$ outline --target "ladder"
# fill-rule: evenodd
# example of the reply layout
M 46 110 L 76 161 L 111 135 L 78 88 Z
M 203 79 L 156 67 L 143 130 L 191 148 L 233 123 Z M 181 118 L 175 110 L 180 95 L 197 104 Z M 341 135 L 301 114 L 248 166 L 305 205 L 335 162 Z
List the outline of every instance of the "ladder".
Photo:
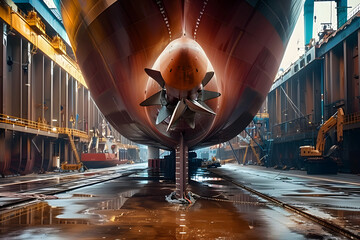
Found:
M 68 133 L 68 135 L 71 147 L 74 153 L 75 159 L 76 159 L 76 163 L 78 164 L 82 163 L 80 161 L 80 158 L 75 145 L 73 138 L 71 134 L 72 133 Z
M 84 170 L 84 166 L 86 168 L 82 163 L 80 160 L 79 154 L 78 153 L 72 136 L 70 132 L 68 132 L 67 135 L 68 135 L 70 144 L 73 152 L 75 156 L 76 162 L 76 164 L 70 164 L 66 162 L 65 161 L 62 165 L 61 163 L 61 171 L 72 171 L 76 170 L 79 171 L 79 172 Z

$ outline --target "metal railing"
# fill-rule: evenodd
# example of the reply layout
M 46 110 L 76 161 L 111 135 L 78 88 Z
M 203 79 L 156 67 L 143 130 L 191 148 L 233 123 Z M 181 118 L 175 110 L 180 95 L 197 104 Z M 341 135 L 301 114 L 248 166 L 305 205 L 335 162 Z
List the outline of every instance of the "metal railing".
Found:
M 310 118 L 311 120 L 311 114 L 295 119 L 284 122 L 281 123 L 273 126 L 272 129 L 272 138 L 285 137 L 283 136 L 293 135 L 302 132 L 309 132 L 315 130 L 316 128 L 319 124 L 309 121 Z
M 75 129 L 65 128 L 52 126 L 42 122 L 38 121 L 34 121 L 26 119 L 24 119 L 13 116 L 2 114 L 0 114 L 0 123 L 4 123 L 33 129 L 57 134 L 65 134 L 87 139 L 89 136 L 86 132 Z
M 354 113 L 347 115 L 344 116 L 344 123 L 345 125 L 359 123 L 360 121 L 360 112 L 355 112 L 357 113 Z
M 311 115 L 307 115 L 307 116 L 289 121 L 278 124 L 273 126 L 272 129 L 272 136 L 273 138 L 277 138 L 292 135 L 299 133 L 301 133 L 313 131 L 317 131 L 317 129 L 320 125 L 320 123 L 315 123 L 311 122 L 308 120 L 310 116 Z M 356 113 L 349 114 L 344 116 L 344 125 L 346 125 L 360 123 L 360 112 L 356 112 Z

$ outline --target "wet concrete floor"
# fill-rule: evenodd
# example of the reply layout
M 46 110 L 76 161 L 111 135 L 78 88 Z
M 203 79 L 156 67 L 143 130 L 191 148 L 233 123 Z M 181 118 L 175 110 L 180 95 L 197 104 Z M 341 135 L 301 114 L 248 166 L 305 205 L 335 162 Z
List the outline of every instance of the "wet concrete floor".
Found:
M 261 199 L 246 192 L 226 181 L 205 170 L 199 170 L 192 178 L 189 186 L 189 190 L 208 199 L 198 199 L 193 205 L 185 206 L 171 204 L 165 201 L 165 196 L 175 190 L 175 182 L 164 179 L 161 174 L 156 177 L 146 171 L 122 178 L 57 195 L 58 199 L 41 201 L 26 207 L 4 211 L 0 212 L 0 238 L 5 239 L 343 239 L 302 217 L 265 202 Z

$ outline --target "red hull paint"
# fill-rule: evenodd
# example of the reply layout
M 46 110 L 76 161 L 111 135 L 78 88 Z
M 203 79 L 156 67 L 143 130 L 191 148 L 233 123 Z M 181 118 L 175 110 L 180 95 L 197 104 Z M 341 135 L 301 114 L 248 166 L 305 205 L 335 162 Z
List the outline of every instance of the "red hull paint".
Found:
M 289 0 L 267 1 L 259 1 L 254 5 L 253 1 L 233 1 L 207 0 L 203 1 L 181 0 L 170 0 L 154 1 L 150 0 L 92 1 L 62 0 L 62 10 L 63 20 L 79 64 L 94 99 L 100 109 L 112 125 L 122 134 L 133 141 L 149 145 L 168 148 L 175 148 L 179 142 L 181 131 L 187 146 L 192 147 L 210 145 L 228 140 L 237 135 L 251 121 L 263 102 L 275 76 L 295 21 L 300 11 L 301 1 Z M 184 37 L 197 42 L 205 52 L 215 73 L 214 79 L 206 86 L 206 90 L 221 92 L 221 96 L 206 103 L 217 113 L 215 117 L 196 115 L 195 130 L 180 121 L 178 125 L 179 130 L 167 131 L 166 121 L 156 126 L 155 121 L 159 110 L 158 106 L 145 107 L 138 106 L 141 102 L 161 89 L 157 83 L 146 75 L 143 68 L 152 68 L 164 49 L 176 39 Z M 161 63 L 156 70 L 164 71 Z
M 82 153 L 81 156 L 81 160 L 86 167 L 91 168 L 101 168 L 115 166 L 121 164 L 125 164 L 129 161 L 126 159 L 119 159 L 116 154 L 106 153 Z

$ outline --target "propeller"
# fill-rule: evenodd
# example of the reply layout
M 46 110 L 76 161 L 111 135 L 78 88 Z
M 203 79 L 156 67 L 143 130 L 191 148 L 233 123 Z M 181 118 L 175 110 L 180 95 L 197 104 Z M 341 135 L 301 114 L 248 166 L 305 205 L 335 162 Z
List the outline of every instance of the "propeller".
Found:
M 207 72 L 205 75 L 205 76 L 202 81 L 202 84 L 204 88 L 212 78 L 214 76 L 214 72 Z
M 184 99 L 180 99 L 182 100 L 179 100 L 175 108 L 173 113 L 172 114 L 169 124 L 167 128 L 167 131 L 169 131 L 170 127 L 182 116 L 185 111 L 187 106 L 184 101 Z
M 173 113 L 172 112 L 171 110 L 166 107 L 168 106 L 162 106 L 162 107 L 159 112 L 156 120 L 156 125 L 160 124 L 163 121 L 169 116 Z
M 204 102 L 205 101 L 215 98 L 219 97 L 221 94 L 217 92 L 210 91 L 202 89 L 199 93 L 198 98 L 199 99 Z
M 145 73 L 146 71 L 147 75 L 154 79 L 163 89 L 165 85 L 165 82 L 161 74 L 161 72 L 156 70 L 145 68 Z
M 161 105 L 161 97 L 163 90 L 162 90 L 158 92 L 148 98 L 142 102 L 141 101 L 140 106 L 146 106 Z
M 166 95 L 165 82 L 161 74 L 161 72 L 156 70 L 145 68 L 145 73 L 157 82 L 162 89 L 158 92 L 141 102 L 139 106 L 146 106 L 161 105 L 158 115 L 156 119 L 156 126 L 162 122 L 170 116 L 170 120 L 167 127 L 167 131 L 182 117 L 189 126 L 190 128 L 195 129 L 195 113 L 211 115 L 216 115 L 216 113 L 209 107 L 205 104 L 205 101 L 219 97 L 221 95 L 220 93 L 203 89 L 209 82 L 214 76 L 214 72 L 207 72 L 204 77 L 202 81 L 202 87 L 203 88 L 199 89 L 197 99 L 180 99 L 176 105 L 168 103 Z
M 195 100 L 190 100 L 186 99 L 185 101 L 190 110 L 192 110 L 194 112 L 208 114 L 216 115 L 215 111 L 214 113 L 209 107 L 206 106 L 206 108 L 202 103 Z

